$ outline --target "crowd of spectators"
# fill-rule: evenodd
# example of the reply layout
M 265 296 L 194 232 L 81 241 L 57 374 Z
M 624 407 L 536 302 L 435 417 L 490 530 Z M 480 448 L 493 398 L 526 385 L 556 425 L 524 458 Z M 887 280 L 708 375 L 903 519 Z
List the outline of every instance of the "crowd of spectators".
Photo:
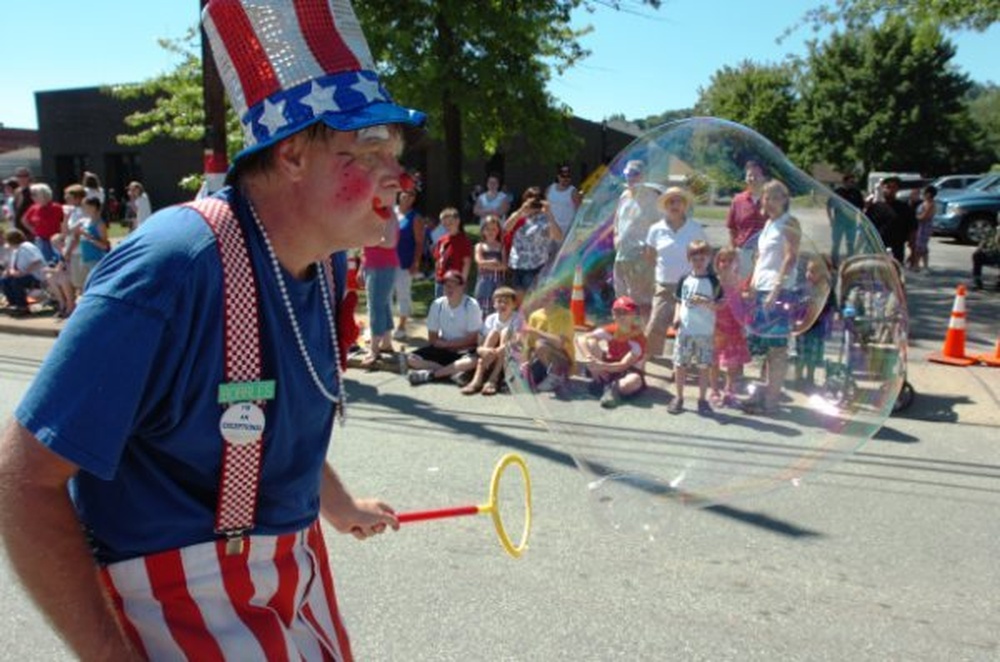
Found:
M 646 361 L 662 361 L 673 368 L 676 390 L 669 411 L 684 411 L 684 384 L 689 370 L 698 375 L 697 411 L 706 415 L 715 407 L 737 407 L 751 413 L 773 413 L 777 408 L 788 363 L 789 340 L 795 321 L 776 313 L 792 294 L 801 231 L 789 211 L 789 192 L 753 160 L 744 165 L 746 189 L 733 198 L 726 221 L 729 245 L 710 247 L 702 224 L 692 217 L 693 197 L 686 188 L 646 182 L 642 160 L 625 164 L 613 228 L 614 324 L 583 333 L 573 327 L 565 291 L 546 293 L 553 301 L 522 319 L 519 306 L 560 247 L 582 200 L 568 166 L 560 165 L 550 186 L 528 186 L 514 205 L 499 176 L 492 173 L 464 206 L 479 227 L 475 243 L 465 231 L 459 208 L 449 207 L 430 217 L 418 212 L 418 190 L 401 191 L 380 243 L 360 252 L 368 315 L 368 342 L 359 365 L 370 370 L 384 365 L 387 354 L 414 386 L 438 380 L 455 380 L 465 394 L 493 395 L 506 389 L 501 358 L 516 344 L 523 379 L 538 391 L 560 390 L 574 373 L 586 376 L 605 407 L 644 391 Z M 109 221 L 117 218 L 129 231 L 137 229 L 151 213 L 149 198 L 140 182 L 128 183 L 123 203 L 90 171 L 64 190 L 62 203 L 56 202 L 51 188 L 22 168 L 3 183 L 4 246 L 0 254 L 0 287 L 10 315 L 29 315 L 31 298 L 47 298 L 60 318 L 71 314 L 92 267 L 110 250 Z M 864 199 L 849 175 L 835 192 L 869 216 L 895 259 L 913 269 L 926 268 L 935 190 L 928 186 L 917 201 L 896 200 L 896 179 L 882 180 L 877 195 Z M 830 272 L 856 249 L 857 227 L 831 209 L 832 260 L 811 260 L 806 286 L 829 293 Z M 401 356 L 393 343 L 409 337 L 415 282 L 433 280 L 433 296 L 425 322 L 427 345 Z M 812 387 L 821 347 L 798 348 L 794 374 Z M 974 252 L 974 285 L 981 288 L 981 266 L 1000 263 L 995 233 Z M 758 386 L 747 396 L 743 371 L 754 355 L 766 357 Z M 668 337 L 675 337 L 670 357 L 662 357 Z M 835 314 L 830 301 L 823 297 L 824 313 Z
M 15 317 L 30 316 L 32 300 L 50 304 L 59 319 L 68 317 L 73 311 L 91 270 L 111 249 L 109 223 L 121 221 L 129 231 L 136 229 L 152 212 L 149 198 L 140 182 L 130 182 L 126 188 L 128 200 L 123 204 L 112 188 L 106 191 L 96 173 L 83 172 L 79 182 L 67 186 L 62 193 L 62 203 L 58 202 L 51 187 L 43 182 L 36 182 L 28 168 L 17 168 L 13 176 L 3 181 L 3 197 L 0 219 L 4 242 L 0 249 L 0 290 L 5 300 L 4 312 Z

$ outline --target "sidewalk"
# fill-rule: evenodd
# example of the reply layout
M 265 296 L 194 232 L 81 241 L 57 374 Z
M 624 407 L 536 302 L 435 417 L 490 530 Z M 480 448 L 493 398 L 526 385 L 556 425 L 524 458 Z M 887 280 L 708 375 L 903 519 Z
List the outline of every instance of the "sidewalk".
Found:
M 899 416 L 929 421 L 1000 427 L 1000 368 L 977 366 L 966 368 L 954 367 L 933 363 L 926 360 L 928 354 L 939 349 L 939 344 L 928 341 L 911 343 L 906 377 L 918 394 L 911 407 Z M 16 334 L 55 338 L 66 322 L 46 313 L 38 313 L 26 318 L 14 318 L 0 313 L 0 333 Z M 403 344 L 408 348 L 418 346 L 426 336 L 423 324 L 419 322 L 409 324 L 409 333 L 406 341 L 393 343 L 398 347 Z M 390 355 L 385 358 L 382 369 L 396 371 L 398 367 L 395 357 Z M 993 352 L 993 347 L 985 348 L 977 345 L 965 347 L 968 353 Z M 356 366 L 360 356 L 356 355 L 349 358 L 349 365 Z M 364 315 L 358 315 L 358 322 L 365 326 L 368 322 Z

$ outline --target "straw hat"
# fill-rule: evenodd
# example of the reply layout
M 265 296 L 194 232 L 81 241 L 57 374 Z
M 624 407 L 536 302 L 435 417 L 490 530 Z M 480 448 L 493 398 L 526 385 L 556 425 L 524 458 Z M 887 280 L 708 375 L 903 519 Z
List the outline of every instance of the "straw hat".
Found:
M 678 197 L 682 199 L 689 208 L 693 202 L 693 197 L 688 190 L 678 186 L 671 186 L 664 191 L 657 199 L 657 208 L 664 213 L 666 212 L 668 203 L 671 198 Z

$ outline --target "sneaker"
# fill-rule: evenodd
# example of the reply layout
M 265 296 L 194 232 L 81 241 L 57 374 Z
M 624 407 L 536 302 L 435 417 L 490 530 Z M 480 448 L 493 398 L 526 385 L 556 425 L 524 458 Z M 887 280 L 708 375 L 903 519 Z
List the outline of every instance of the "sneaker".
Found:
M 684 406 L 683 399 L 679 398 L 674 398 L 670 403 L 667 408 L 667 412 L 671 414 L 679 414 L 683 412 Z
M 697 410 L 698 414 L 703 415 L 712 415 L 714 412 L 709 402 L 705 399 L 699 399 L 697 403 Z
M 467 372 L 458 372 L 460 373 L 455 373 L 450 376 L 450 380 L 454 383 L 461 387 L 468 385 L 472 380 L 472 375 Z
M 730 393 L 728 393 L 723 396 L 721 403 L 723 407 L 734 409 L 740 409 L 740 403 L 736 396 Z
M 392 333 L 392 339 L 397 340 L 402 340 L 406 339 L 406 333 L 405 329 L 397 328 Z
M 426 384 L 432 380 L 432 373 L 428 370 L 413 370 L 408 375 L 408 379 L 411 385 L 415 385 Z
M 600 401 L 601 407 L 610 409 L 617 407 L 620 402 L 620 397 L 617 385 L 613 383 L 606 386 Z
M 742 402 L 741 405 L 743 412 L 749 415 L 772 415 L 776 413 L 777 409 L 776 405 L 767 405 L 762 395 L 757 397 L 752 397 Z
M 550 373 L 536 385 L 536 390 L 539 392 L 551 392 L 556 390 L 561 385 L 562 381 L 557 375 Z

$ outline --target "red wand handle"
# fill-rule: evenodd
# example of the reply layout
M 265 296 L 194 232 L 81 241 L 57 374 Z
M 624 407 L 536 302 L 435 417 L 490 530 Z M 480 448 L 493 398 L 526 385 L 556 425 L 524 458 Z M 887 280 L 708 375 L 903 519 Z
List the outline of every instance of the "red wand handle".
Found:
M 453 517 L 475 515 L 479 514 L 480 508 L 474 505 L 432 510 L 411 512 L 398 514 L 397 518 L 400 523 L 412 522 Z

